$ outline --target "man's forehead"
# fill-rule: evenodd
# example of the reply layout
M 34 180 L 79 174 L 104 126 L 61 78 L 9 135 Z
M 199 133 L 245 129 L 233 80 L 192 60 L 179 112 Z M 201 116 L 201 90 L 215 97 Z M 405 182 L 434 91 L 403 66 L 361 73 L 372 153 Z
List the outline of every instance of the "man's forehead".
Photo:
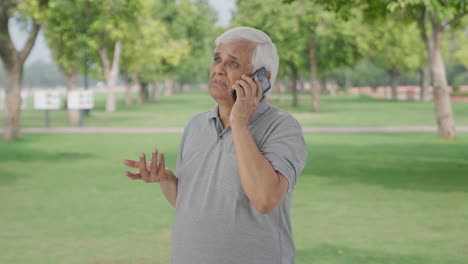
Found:
M 251 51 L 255 48 L 255 43 L 248 40 L 242 39 L 238 39 L 240 40 L 236 40 L 225 43 L 220 43 L 215 50 L 214 55 L 218 55 L 225 52 L 229 55 L 233 57 L 240 58 L 238 57 L 242 55 L 245 56 L 250 56 Z

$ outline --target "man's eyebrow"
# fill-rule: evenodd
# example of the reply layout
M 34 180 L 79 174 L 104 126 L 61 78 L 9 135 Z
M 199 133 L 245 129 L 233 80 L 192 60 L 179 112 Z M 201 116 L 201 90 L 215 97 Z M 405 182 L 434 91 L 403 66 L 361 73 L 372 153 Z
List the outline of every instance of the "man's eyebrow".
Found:
M 213 55 L 213 57 L 215 57 L 219 56 L 220 53 L 219 52 L 215 52 Z
M 230 55 L 229 54 L 229 58 L 235 61 L 238 61 L 238 58 L 234 56 Z

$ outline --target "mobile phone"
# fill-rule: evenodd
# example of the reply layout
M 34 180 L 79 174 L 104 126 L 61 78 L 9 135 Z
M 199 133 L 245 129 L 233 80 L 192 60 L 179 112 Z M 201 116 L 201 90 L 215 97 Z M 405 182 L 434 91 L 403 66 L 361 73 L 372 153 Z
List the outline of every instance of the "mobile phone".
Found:
M 266 70 L 264 67 L 261 67 L 250 76 L 254 81 L 256 77 L 259 81 L 261 85 L 262 91 L 262 95 L 264 96 L 267 91 L 271 89 L 271 85 L 268 78 Z M 236 101 L 237 97 L 236 91 L 234 89 L 232 92 L 232 97 L 234 102 Z

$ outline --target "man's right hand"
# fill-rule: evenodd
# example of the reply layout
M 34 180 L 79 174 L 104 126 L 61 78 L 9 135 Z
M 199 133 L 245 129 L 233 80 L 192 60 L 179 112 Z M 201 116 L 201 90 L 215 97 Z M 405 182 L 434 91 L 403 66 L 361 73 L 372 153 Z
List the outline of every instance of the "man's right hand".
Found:
M 130 167 L 139 169 L 138 173 L 133 173 L 127 170 L 125 175 L 132 179 L 140 179 L 148 183 L 153 182 L 159 182 L 167 179 L 166 169 L 167 170 L 171 171 L 165 167 L 164 153 L 163 155 L 162 151 L 159 155 L 159 163 L 158 160 L 158 151 L 159 150 L 155 149 L 152 154 L 151 161 L 149 165 L 147 163 L 146 158 L 144 153 L 141 153 L 139 161 L 131 160 L 124 160 L 124 164 Z
M 145 153 L 141 153 L 139 161 L 131 160 L 124 160 L 124 164 L 130 167 L 140 169 L 137 173 L 126 171 L 127 176 L 132 179 L 140 179 L 148 183 L 155 182 L 159 182 L 162 190 L 167 200 L 175 207 L 177 195 L 177 187 L 178 179 L 170 169 L 165 167 L 164 153 L 163 155 L 162 151 L 159 155 L 159 162 L 158 159 L 158 151 L 159 150 L 155 149 L 152 154 L 151 161 L 149 165 L 146 161 Z

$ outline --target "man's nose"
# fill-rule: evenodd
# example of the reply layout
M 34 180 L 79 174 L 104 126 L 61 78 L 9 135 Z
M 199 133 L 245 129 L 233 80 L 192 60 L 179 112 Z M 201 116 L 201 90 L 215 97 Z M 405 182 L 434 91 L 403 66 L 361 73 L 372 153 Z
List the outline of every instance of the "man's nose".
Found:
M 218 74 L 224 74 L 222 75 L 226 74 L 226 72 L 227 62 L 223 61 L 219 63 L 214 66 L 215 73 Z

